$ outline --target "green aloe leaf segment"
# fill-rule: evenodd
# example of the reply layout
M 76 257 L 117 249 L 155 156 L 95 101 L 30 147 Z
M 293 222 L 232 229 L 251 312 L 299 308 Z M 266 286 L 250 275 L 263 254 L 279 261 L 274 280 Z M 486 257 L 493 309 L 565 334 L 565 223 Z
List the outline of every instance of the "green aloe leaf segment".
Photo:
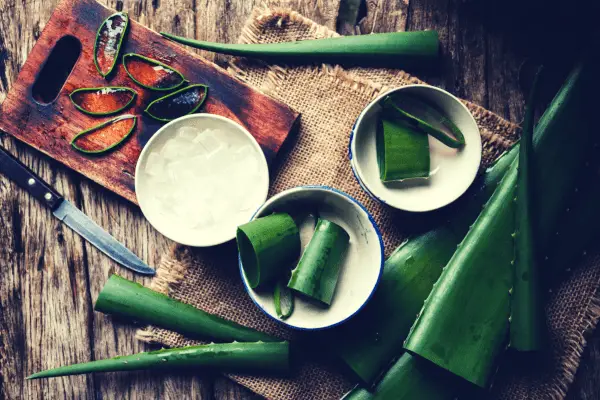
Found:
M 123 66 L 126 72 L 135 83 L 147 89 L 158 91 L 166 91 L 173 90 L 180 87 L 186 81 L 182 73 L 172 67 L 161 62 L 139 54 L 133 53 L 128 53 L 123 56 Z
M 128 114 L 125 114 L 104 122 L 78 133 L 71 141 L 71 146 L 76 150 L 82 153 L 93 155 L 105 154 L 114 149 L 125 141 L 132 133 L 135 129 L 137 121 L 137 116 Z
M 185 115 L 192 114 L 200 108 L 206 99 L 208 92 L 208 86 L 200 84 L 193 84 L 185 87 L 151 102 L 145 110 L 145 113 L 158 121 L 167 122 Z
M 136 90 L 126 87 L 117 87 L 110 86 L 106 87 L 80 88 L 73 91 L 69 96 L 70 100 L 77 109 L 84 113 L 89 115 L 102 116 L 115 114 L 130 106 L 135 99 L 137 94 Z
M 94 308 L 97 311 L 151 324 L 178 332 L 193 337 L 208 338 L 220 341 L 230 341 L 253 342 L 259 341 L 270 342 L 280 341 L 278 339 L 269 335 L 227 320 L 171 298 L 116 275 L 112 275 L 107 282 L 99 295 Z
M 294 308 L 294 296 L 291 290 L 286 286 L 287 280 L 284 281 L 280 280 L 275 284 L 274 295 L 274 302 L 275 310 L 277 315 L 280 319 L 284 320 L 288 318 L 292 315 Z
M 98 72 L 103 77 L 108 77 L 114 69 L 117 62 L 122 43 L 125 37 L 129 23 L 129 18 L 127 13 L 123 12 L 118 12 L 104 19 L 97 32 L 94 48 L 94 63 Z
M 298 228 L 294 220 L 288 213 L 276 213 L 265 217 L 259 218 L 238 227 L 236 235 L 238 249 L 244 274 L 251 288 L 256 288 L 273 283 L 280 277 L 284 276 L 299 256 L 301 247 Z
M 296 63 L 352 63 L 364 65 L 392 65 L 403 68 L 430 66 L 439 56 L 439 40 L 437 31 L 414 31 L 412 32 L 398 32 L 373 34 L 268 44 L 221 44 L 189 39 L 161 32 L 163 36 L 174 41 L 196 48 L 225 54 L 255 58 L 281 63 L 285 62 Z
M 297 266 L 292 272 L 288 287 L 326 306 L 330 305 L 334 295 L 341 267 L 349 242 L 349 235 L 342 227 L 328 220 L 319 219 L 313 235 Z
M 200 345 L 146 352 L 130 355 L 60 367 L 36 373 L 26 379 L 36 379 L 99 372 L 106 372 L 144 370 L 184 368 L 209 368 L 213 370 L 230 372 L 263 373 L 286 373 L 289 369 L 289 342 L 275 342 L 239 343 L 232 343 Z

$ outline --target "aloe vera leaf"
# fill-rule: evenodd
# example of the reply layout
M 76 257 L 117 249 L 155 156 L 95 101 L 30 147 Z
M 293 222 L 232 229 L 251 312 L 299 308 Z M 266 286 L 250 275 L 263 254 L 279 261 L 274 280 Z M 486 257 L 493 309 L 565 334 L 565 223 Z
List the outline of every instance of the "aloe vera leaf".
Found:
M 455 398 L 453 393 L 455 389 L 451 377 L 445 376 L 439 368 L 413 356 L 408 353 L 404 353 L 391 367 L 372 391 L 359 386 L 344 396 L 341 400 L 414 400 L 418 399 L 431 400 L 451 400 Z
M 366 308 L 346 324 L 331 330 L 328 344 L 365 385 L 370 385 L 402 350 L 402 344 L 413 322 L 438 277 L 481 210 L 481 206 L 490 198 L 500 180 L 518 154 L 518 145 L 502 156 L 478 179 L 465 197 L 465 204 L 458 203 L 459 210 L 435 229 L 412 238 L 398 248 L 386 262 L 379 288 Z M 538 180 L 536 188 L 553 187 L 554 182 L 560 182 L 562 188 L 569 179 L 556 172 L 557 167 L 572 171 L 572 160 L 580 156 L 583 147 L 587 146 L 585 138 L 593 127 L 589 123 L 589 111 L 586 107 L 584 91 L 589 85 L 593 68 L 580 64 L 571 74 L 537 124 L 533 141 L 536 158 L 534 163 Z M 546 208 L 551 205 L 552 209 L 566 209 L 560 200 L 564 193 L 544 193 L 544 200 L 536 211 L 539 229 L 555 223 L 548 217 L 551 212 Z M 568 142 L 564 140 L 565 131 L 572 136 Z M 562 153 L 569 165 L 562 165 Z M 539 172 L 547 165 L 553 167 Z
M 414 129 L 403 121 L 388 119 L 384 116 L 378 120 L 376 142 L 377 160 L 379 168 L 381 181 L 386 182 L 402 180 L 412 178 L 424 178 L 429 177 L 430 169 L 430 160 L 428 136 Z
M 83 374 L 95 372 L 109 372 L 182 368 L 209 368 L 213 370 L 232 372 L 244 372 L 253 374 L 262 373 L 280 373 L 289 371 L 289 342 L 275 342 L 239 343 L 230 343 L 198 345 L 147 352 L 76 364 L 43 371 L 31 375 L 26 379 L 35 379 Z
M 368 65 L 392 65 L 406 67 L 428 66 L 432 62 L 436 60 L 439 54 L 439 40 L 437 31 L 415 31 L 411 32 L 395 32 L 300 41 L 282 43 L 262 44 L 222 44 L 189 39 L 161 32 L 163 36 L 176 42 L 196 48 L 224 54 L 262 59 L 276 62 L 317 63 L 338 63 L 349 62 Z
M 503 291 L 512 284 L 512 275 L 506 276 L 506 263 L 514 249 L 514 242 L 505 237 L 512 222 L 514 232 L 514 215 L 510 215 L 514 206 L 513 198 L 518 166 L 514 163 L 486 207 L 445 269 L 430 295 L 405 344 L 407 350 L 423 357 L 479 386 L 487 385 L 498 354 L 502 351 L 508 330 L 508 318 L 505 314 L 510 307 L 510 297 Z M 534 151 L 535 176 L 542 191 L 536 193 L 544 199 L 536 209 L 536 221 L 542 214 L 555 223 L 564 207 L 572 190 L 573 181 L 581 169 L 593 128 L 590 124 L 588 99 L 594 89 L 593 64 L 586 62 L 579 65 L 571 75 L 542 118 L 543 124 L 538 124 L 536 131 L 544 134 L 539 136 L 540 148 L 543 141 L 543 151 Z M 545 227 L 550 231 L 536 230 L 541 248 L 546 248 L 547 243 L 540 240 L 550 237 L 556 226 L 545 221 L 538 227 Z M 555 201 L 546 201 L 546 197 L 554 197 Z M 561 193 L 559 202 L 556 193 Z M 565 140 L 565 133 L 570 136 Z
M 144 111 L 150 116 L 158 121 L 167 122 L 185 115 L 193 113 L 199 109 L 206 99 L 208 92 L 208 86 L 200 84 L 193 84 L 185 87 L 151 102 Z
M 129 53 L 124 55 L 122 61 L 124 69 L 131 79 L 138 85 L 151 90 L 160 91 L 167 91 L 176 89 L 186 82 L 184 76 L 176 69 L 157 60 L 134 53 Z
M 541 295 L 538 260 L 539 246 L 534 235 L 534 210 L 535 202 L 532 182 L 536 181 L 531 167 L 533 148 L 534 114 L 535 97 L 538 85 L 540 71 L 537 72 L 528 100 L 520 145 L 518 178 L 516 194 L 515 252 L 514 275 L 514 286 L 512 294 L 510 336 L 510 347 L 520 351 L 535 351 L 541 348 L 545 331 L 544 310 Z
M 277 315 L 280 319 L 284 320 L 288 318 L 292 315 L 294 308 L 294 296 L 292 292 L 286 285 L 286 281 L 281 281 L 281 280 L 277 282 L 274 291 L 274 302 L 275 310 Z
M 119 53 L 129 24 L 129 18 L 127 13 L 123 12 L 118 12 L 104 19 L 97 32 L 94 49 L 94 63 L 101 76 L 106 78 L 113 70 L 117 62 Z
M 238 227 L 236 235 L 238 249 L 244 274 L 250 287 L 254 289 L 265 285 L 284 275 L 299 256 L 300 252 L 300 241 L 298 228 L 292 217 L 285 213 L 278 213 L 259 218 Z
M 104 154 L 114 149 L 125 141 L 131 134 L 134 130 L 137 122 L 137 116 L 128 114 L 119 116 L 78 133 L 71 141 L 71 146 L 78 151 L 84 153 L 94 155 Z
M 292 272 L 288 287 L 326 306 L 330 305 L 334 295 L 342 262 L 349 244 L 349 235 L 342 227 L 328 220 L 319 219 L 314 233 L 297 266 Z
M 125 109 L 136 99 L 137 91 L 127 87 L 110 87 L 81 88 L 74 90 L 69 96 L 70 100 L 76 108 L 86 114 L 90 115 L 103 116 L 117 113 Z
M 274 337 L 206 312 L 130 281 L 117 275 L 112 275 L 98 296 L 94 309 L 99 312 L 110 314 L 147 323 L 194 337 L 207 338 L 222 341 L 231 341 L 254 342 L 258 341 L 275 342 L 280 340 Z
M 430 135 L 447 146 L 453 148 L 462 148 L 465 144 L 464 136 L 460 130 L 437 106 L 419 98 L 413 95 L 402 93 L 396 93 L 387 97 L 383 103 L 385 114 L 389 117 L 394 116 L 403 120 L 408 124 L 421 131 Z

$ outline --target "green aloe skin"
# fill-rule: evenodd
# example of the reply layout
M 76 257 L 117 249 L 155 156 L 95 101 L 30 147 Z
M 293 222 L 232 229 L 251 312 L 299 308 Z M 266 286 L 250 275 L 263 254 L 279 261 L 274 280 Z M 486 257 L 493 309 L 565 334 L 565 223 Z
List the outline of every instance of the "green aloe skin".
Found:
M 128 13 L 123 12 L 118 12 L 104 19 L 97 32 L 94 48 L 94 63 L 98 72 L 102 77 L 107 78 L 113 71 L 117 63 L 122 44 L 127 32 L 129 21 Z
M 298 228 L 293 218 L 288 213 L 276 213 L 265 217 L 259 218 L 238 227 L 236 235 L 237 244 L 244 273 L 250 287 L 254 289 L 274 283 L 276 279 L 285 275 L 299 256 L 301 246 Z
M 336 288 L 341 266 L 349 243 L 349 235 L 342 227 L 328 220 L 319 219 L 314 233 L 297 266 L 293 271 L 287 286 L 297 292 L 325 306 L 329 306 L 332 301 Z
M 398 32 L 351 36 L 313 40 L 266 44 L 221 44 L 189 39 L 161 32 L 163 36 L 176 42 L 196 48 L 224 54 L 262 59 L 279 63 L 354 63 L 362 65 L 393 65 L 397 67 L 427 67 L 437 60 L 439 53 L 439 40 L 437 31 L 414 31 L 412 32 Z
M 112 275 L 109 279 L 100 293 L 94 307 L 96 311 L 114 315 L 154 325 L 175 331 L 192 337 L 209 338 L 221 341 L 258 342 L 256 341 L 273 342 L 280 341 L 277 338 L 211 314 L 147 288 L 116 275 Z
M 253 343 L 235 343 L 200 345 L 146 352 L 130 355 L 60 367 L 32 374 L 26 379 L 35 379 L 83 374 L 95 372 L 108 372 L 142 370 L 185 368 L 209 368 L 213 370 L 232 372 L 269 373 L 276 373 L 280 374 L 289 371 L 290 364 L 289 357 L 289 342 Z

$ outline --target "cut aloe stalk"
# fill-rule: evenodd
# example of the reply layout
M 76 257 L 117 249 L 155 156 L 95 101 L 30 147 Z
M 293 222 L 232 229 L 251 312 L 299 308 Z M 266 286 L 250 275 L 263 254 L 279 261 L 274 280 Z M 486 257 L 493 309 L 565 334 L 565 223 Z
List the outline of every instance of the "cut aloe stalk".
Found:
M 117 113 L 125 109 L 134 101 L 137 94 L 133 89 L 126 87 L 99 87 L 95 88 L 80 88 L 73 91 L 69 96 L 72 103 L 77 109 L 89 115 L 103 116 Z
M 425 178 L 429 177 L 430 169 L 430 159 L 428 137 L 427 135 L 414 129 L 404 121 L 389 119 L 382 117 L 378 122 L 376 142 L 377 160 L 380 173 L 380 178 L 382 182 L 387 182 L 396 181 L 413 178 Z
M 123 56 L 123 67 L 131 79 L 137 84 L 147 89 L 159 91 L 167 91 L 175 89 L 181 86 L 186 81 L 183 75 L 176 69 L 156 60 L 134 53 L 128 53 Z
M 106 77 L 111 74 L 117 62 L 120 50 L 128 27 L 129 21 L 128 14 L 124 12 L 118 12 L 104 19 L 97 32 L 94 50 L 94 62 L 97 69 L 101 76 Z
M 511 236 L 514 231 L 514 188 L 517 176 L 517 163 L 510 170 L 448 264 L 427 300 L 420 316 L 415 323 L 405 345 L 406 350 L 423 357 L 479 386 L 486 387 L 495 365 L 497 356 L 505 348 L 509 325 L 508 318 L 510 303 L 508 291 L 512 286 L 512 277 L 510 262 L 514 253 L 514 243 Z M 548 239 L 556 230 L 556 222 L 566 205 L 573 190 L 573 181 L 582 167 L 592 130 L 589 124 L 590 117 L 588 100 L 595 81 L 593 75 L 594 65 L 586 63 L 577 67 L 545 113 L 536 130 L 536 136 L 541 152 L 536 145 L 534 156 L 535 174 L 540 190 L 536 192 L 543 200 L 536 209 L 535 219 L 545 216 L 549 221 L 540 222 L 538 227 L 547 229 L 536 230 L 538 240 Z M 547 241 L 539 241 L 541 248 L 546 249 Z
M 253 342 L 258 341 L 273 342 L 280 341 L 277 338 L 211 314 L 130 281 L 113 274 L 109 279 L 100 293 L 94 307 L 96 311 L 114 315 L 154 325 L 193 337 L 206 338 L 222 341 L 232 341 Z
M 253 343 L 234 343 L 200 345 L 146 352 L 60 367 L 32 374 L 26 379 L 37 379 L 100 372 L 106 372 L 186 368 L 201 368 L 229 372 L 243 372 L 252 374 L 265 373 L 286 373 L 289 369 L 289 342 Z
M 349 243 L 349 236 L 343 228 L 328 220 L 320 219 L 313 235 L 297 266 L 292 272 L 292 276 L 288 283 L 288 287 L 326 306 L 330 306 L 337 284 L 341 265 Z
M 284 276 L 300 255 L 300 243 L 298 227 L 292 217 L 285 213 L 278 213 L 254 220 L 238 227 L 236 235 L 238 249 L 244 273 L 250 287 L 254 289 L 272 283 L 278 278 Z
M 165 96 L 155 100 L 148 105 L 145 111 L 149 116 L 159 121 L 166 122 L 170 121 L 179 117 L 193 113 L 201 107 L 207 97 L 208 89 L 207 85 L 198 84 L 194 84 L 178 90 Z
M 369 65 L 392 65 L 404 67 L 411 67 L 428 66 L 438 58 L 439 52 L 439 40 L 437 31 L 415 31 L 411 32 L 399 32 L 361 35 L 322 39 L 268 44 L 221 44 L 189 39 L 161 32 L 163 36 L 174 41 L 196 48 L 231 55 L 256 58 L 280 63 L 284 62 L 297 63 L 333 63 L 337 64 L 346 62 Z
M 78 133 L 71 141 L 71 146 L 78 151 L 88 154 L 103 154 L 113 150 L 127 139 L 135 129 L 137 117 L 133 115 L 128 114 L 119 116 Z
M 449 147 L 454 148 L 462 148 L 465 144 L 464 136 L 460 130 L 437 106 L 414 95 L 399 92 L 391 95 L 386 98 L 383 103 L 384 111 L 385 115 L 389 117 L 395 117 L 403 120 L 412 127 L 430 135 Z
M 274 302 L 275 310 L 277 315 L 280 319 L 284 320 L 288 318 L 292 315 L 294 308 L 294 296 L 292 292 L 286 285 L 287 280 L 282 282 L 281 280 L 277 282 L 274 291 Z
M 490 167 L 465 196 L 465 203 L 458 204 L 459 210 L 437 228 L 412 238 L 398 248 L 386 262 L 379 287 L 367 307 L 349 322 L 327 333 L 331 335 L 328 345 L 335 350 L 352 371 L 368 386 L 389 366 L 391 361 L 401 354 L 403 342 L 411 325 L 445 266 L 475 219 L 518 153 L 518 145 L 497 160 L 494 166 Z M 566 168 L 572 177 L 572 160 L 580 156 L 583 147 L 587 146 L 584 139 L 592 129 L 589 125 L 589 111 L 586 106 L 584 89 L 590 84 L 586 77 L 593 68 L 583 69 L 580 65 L 570 76 L 544 114 L 535 129 L 534 142 L 537 188 L 552 187 L 555 181 L 565 185 L 565 177 L 557 173 L 557 168 Z M 544 200 L 536 211 L 540 229 L 546 225 L 557 225 L 550 217 L 548 207 L 555 209 L 567 208 L 558 200 L 565 197 L 563 193 L 544 193 Z M 569 131 L 570 139 L 565 142 L 564 133 Z M 548 220 L 540 220 L 541 216 L 547 216 Z M 563 165 L 563 153 L 567 162 Z M 549 170 L 539 171 L 550 166 Z
M 539 263 L 539 248 L 534 231 L 534 208 L 536 204 L 533 184 L 534 180 L 532 165 L 535 95 L 540 72 L 538 71 L 532 87 L 526 110 L 522 137 L 520 143 L 518 179 L 516 194 L 515 254 L 514 273 L 514 286 L 512 294 L 510 336 L 510 347 L 520 351 L 535 351 L 541 349 L 545 330 L 544 309 L 541 295 Z

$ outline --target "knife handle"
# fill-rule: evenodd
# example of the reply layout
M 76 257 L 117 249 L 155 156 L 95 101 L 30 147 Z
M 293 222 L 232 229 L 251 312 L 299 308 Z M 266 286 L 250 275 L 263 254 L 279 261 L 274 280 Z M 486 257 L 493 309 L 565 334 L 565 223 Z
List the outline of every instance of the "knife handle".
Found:
M 53 189 L 32 171 L 4 149 L 0 146 L 0 171 L 19 186 L 26 190 L 34 197 L 54 211 L 60 204 L 64 200 L 62 196 Z

